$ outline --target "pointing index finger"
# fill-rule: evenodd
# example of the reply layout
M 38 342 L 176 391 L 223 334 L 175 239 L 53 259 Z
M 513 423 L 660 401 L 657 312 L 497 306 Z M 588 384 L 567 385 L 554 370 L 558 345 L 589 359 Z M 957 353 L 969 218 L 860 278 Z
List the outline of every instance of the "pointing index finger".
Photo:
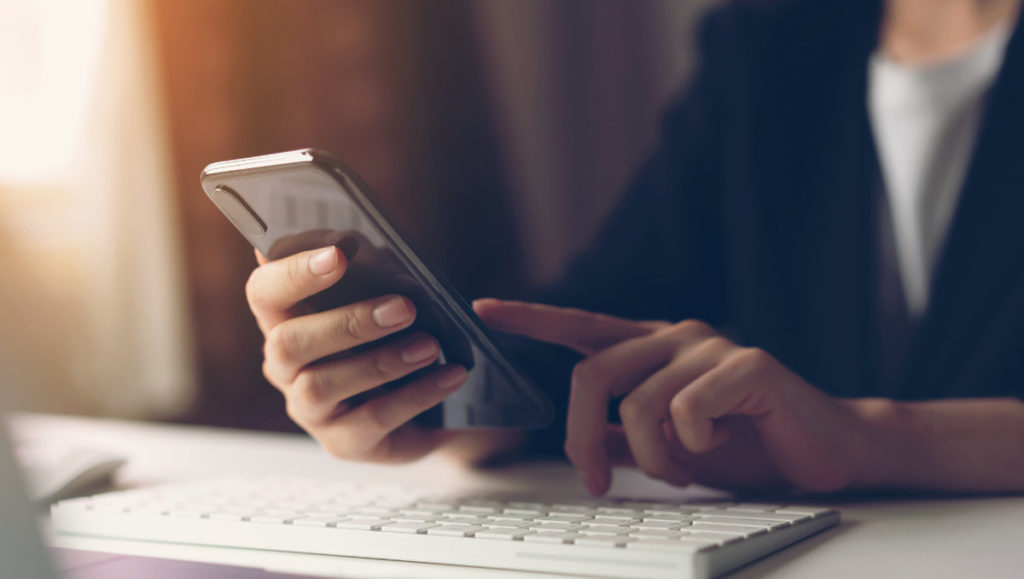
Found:
M 592 354 L 625 340 L 646 335 L 664 325 L 658 322 L 635 321 L 571 308 L 564 308 L 540 304 L 486 298 L 473 302 L 474 309 L 487 325 L 499 331 L 525 336 L 542 341 L 565 346 L 585 355 Z

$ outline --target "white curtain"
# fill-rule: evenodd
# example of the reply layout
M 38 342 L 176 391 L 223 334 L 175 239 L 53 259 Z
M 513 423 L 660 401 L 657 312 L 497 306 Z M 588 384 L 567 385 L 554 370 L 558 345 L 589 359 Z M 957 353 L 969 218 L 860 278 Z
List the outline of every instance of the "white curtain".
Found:
M 0 363 L 22 366 L 19 380 L 0 387 L 19 396 L 29 408 L 133 417 L 171 417 L 185 409 L 194 394 L 195 383 L 176 217 L 170 189 L 171 180 L 159 81 L 147 3 L 135 0 L 0 0 L 0 128 L 0 276 L 1 280 Z

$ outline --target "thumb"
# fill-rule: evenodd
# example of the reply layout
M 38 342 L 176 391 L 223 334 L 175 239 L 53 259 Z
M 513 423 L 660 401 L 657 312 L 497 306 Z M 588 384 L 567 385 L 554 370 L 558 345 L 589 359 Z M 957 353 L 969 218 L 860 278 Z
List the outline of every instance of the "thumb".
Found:
M 622 341 L 647 335 L 664 326 L 664 322 L 640 322 L 576 309 L 555 307 L 541 304 L 500 300 L 489 298 L 474 301 L 473 306 L 476 312 L 487 325 L 498 331 L 525 336 L 542 341 L 565 346 L 585 355 L 589 355 L 605 349 Z

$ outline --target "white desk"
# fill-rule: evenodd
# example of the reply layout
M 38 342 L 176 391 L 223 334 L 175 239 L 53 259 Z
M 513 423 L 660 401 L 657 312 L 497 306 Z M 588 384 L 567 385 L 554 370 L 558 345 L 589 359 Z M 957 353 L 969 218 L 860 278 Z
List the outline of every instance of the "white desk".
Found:
M 476 491 L 486 490 L 545 497 L 585 494 L 568 466 L 548 463 L 525 464 L 484 471 L 467 469 L 434 457 L 404 466 L 365 465 L 334 460 L 322 452 L 313 441 L 303 436 L 53 416 L 21 415 L 11 420 L 14 435 L 66 438 L 125 454 L 130 461 L 116 479 L 121 487 L 208 476 L 281 474 L 385 482 L 422 481 L 426 484 Z M 845 501 L 830 503 L 842 511 L 843 524 L 733 573 L 730 578 L 766 577 L 809 578 L 832 577 L 1024 577 L 1024 497 L 988 497 L 984 498 Z M 53 544 L 63 547 L 261 567 L 318 575 L 372 577 L 508 577 L 535 578 L 542 575 L 345 558 L 286 554 L 58 536 L 50 538 Z M 636 471 L 617 471 L 612 494 L 661 498 L 677 498 L 707 491 L 683 491 L 647 480 Z

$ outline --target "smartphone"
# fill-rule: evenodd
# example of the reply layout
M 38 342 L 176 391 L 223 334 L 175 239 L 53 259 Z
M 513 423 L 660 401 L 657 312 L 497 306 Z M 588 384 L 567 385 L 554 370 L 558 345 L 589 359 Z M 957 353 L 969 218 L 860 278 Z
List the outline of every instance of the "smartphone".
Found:
M 334 155 L 313 148 L 209 164 L 200 177 L 204 192 L 241 234 L 269 259 L 276 260 L 301 251 L 335 245 L 349 258 L 346 273 L 336 285 L 306 300 L 318 312 L 386 294 L 401 294 L 412 300 L 418 310 L 414 325 L 384 340 L 394 340 L 410 332 L 423 331 L 435 336 L 441 346 L 436 364 L 384 388 L 394 388 L 437 365 L 456 362 L 469 370 L 465 384 L 438 406 L 416 418 L 419 424 L 455 429 L 479 427 L 543 428 L 551 421 L 553 410 L 549 399 L 515 368 L 503 349 L 466 302 L 414 245 L 394 220 L 389 217 L 360 178 Z

